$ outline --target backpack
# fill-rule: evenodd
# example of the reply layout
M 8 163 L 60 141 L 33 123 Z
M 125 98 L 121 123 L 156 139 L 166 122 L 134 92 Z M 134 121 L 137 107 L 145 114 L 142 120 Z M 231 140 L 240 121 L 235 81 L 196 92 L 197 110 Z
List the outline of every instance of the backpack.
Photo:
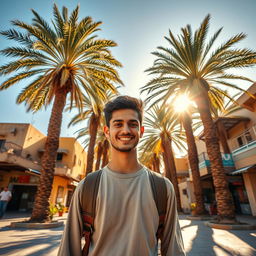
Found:
M 83 230 L 83 235 L 85 238 L 85 244 L 82 251 L 82 256 L 87 256 L 88 254 L 92 235 L 94 231 L 94 226 L 93 228 L 95 216 L 96 202 L 100 180 L 101 175 L 103 170 L 99 170 L 91 173 L 85 178 L 82 191 L 83 191 L 82 196 L 82 208 Z M 159 218 L 159 222 L 158 229 L 156 234 L 157 242 L 162 236 L 166 212 L 167 202 L 167 191 L 165 181 L 163 177 L 159 174 L 153 171 L 149 171 L 149 177 L 152 191 L 154 200 L 158 211 Z

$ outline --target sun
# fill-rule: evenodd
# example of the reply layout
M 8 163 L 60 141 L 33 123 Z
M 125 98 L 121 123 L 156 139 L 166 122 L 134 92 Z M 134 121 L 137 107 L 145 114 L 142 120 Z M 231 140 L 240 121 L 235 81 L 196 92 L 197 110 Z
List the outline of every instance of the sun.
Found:
M 185 94 L 181 94 L 183 95 L 176 96 L 178 97 L 174 100 L 173 105 L 176 112 L 182 112 L 186 111 L 190 108 L 193 103 L 190 98 Z

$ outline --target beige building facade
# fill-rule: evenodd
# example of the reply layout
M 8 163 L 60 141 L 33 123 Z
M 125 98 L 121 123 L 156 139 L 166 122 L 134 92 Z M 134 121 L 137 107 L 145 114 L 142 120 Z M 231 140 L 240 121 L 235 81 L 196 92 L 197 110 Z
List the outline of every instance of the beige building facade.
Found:
M 227 179 L 229 184 L 229 188 L 232 194 L 236 209 L 236 212 L 240 214 L 247 214 L 256 216 L 256 99 L 254 99 L 247 94 L 243 94 L 236 102 L 244 108 L 234 113 L 235 117 L 220 118 L 214 122 L 218 125 L 219 121 L 224 129 L 222 132 L 227 142 L 229 153 L 220 142 L 220 147 L 222 154 L 222 159 Z M 206 205 L 209 211 L 210 205 L 215 201 L 214 189 L 211 172 L 210 163 L 206 150 L 203 134 L 196 141 L 199 158 L 199 165 L 200 173 Z M 253 84 L 248 90 L 252 95 L 256 96 L 256 84 Z M 190 174 L 190 180 L 192 180 L 191 172 Z
M 46 136 L 30 124 L 14 123 L 0 123 L 0 188 L 7 186 L 12 192 L 13 196 L 8 206 L 8 210 L 28 211 L 32 209 L 39 181 L 41 166 L 41 160 L 44 150 L 44 145 L 46 140 Z M 75 188 L 79 181 L 85 176 L 86 164 L 86 154 L 83 148 L 75 138 L 69 138 L 61 137 L 57 155 L 55 172 L 50 202 L 52 204 L 61 203 L 68 207 Z

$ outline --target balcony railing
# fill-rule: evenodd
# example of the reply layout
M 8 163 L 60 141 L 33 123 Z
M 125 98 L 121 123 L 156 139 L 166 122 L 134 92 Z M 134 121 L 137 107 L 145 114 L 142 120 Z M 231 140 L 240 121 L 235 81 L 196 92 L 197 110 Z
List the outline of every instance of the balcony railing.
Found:
M 256 125 L 255 125 L 250 128 L 246 130 L 238 136 L 235 137 L 230 140 L 230 145 L 232 152 L 233 155 L 236 155 L 240 153 L 241 152 L 245 151 L 254 147 L 256 147 Z
M 21 156 L 22 151 L 22 147 L 19 145 L 18 145 L 15 143 L 8 141 L 7 141 L 1 146 L 0 151 L 1 152 L 7 152 L 12 153 L 16 155 Z
M 199 160 L 199 168 L 201 169 L 206 167 L 210 167 L 210 161 L 207 153 L 205 152 L 202 153 L 198 156 Z M 235 166 L 234 163 L 232 156 L 232 154 L 227 154 L 221 153 L 223 166 L 226 167 L 233 167 Z

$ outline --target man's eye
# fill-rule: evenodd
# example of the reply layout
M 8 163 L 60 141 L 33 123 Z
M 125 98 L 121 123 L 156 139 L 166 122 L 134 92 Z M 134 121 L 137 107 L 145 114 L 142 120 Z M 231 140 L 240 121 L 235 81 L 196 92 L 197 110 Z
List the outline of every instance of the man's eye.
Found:
M 133 127 L 138 127 L 138 124 L 136 123 L 131 123 L 130 126 Z
M 116 123 L 115 122 L 114 127 L 121 127 L 122 124 L 120 123 Z

